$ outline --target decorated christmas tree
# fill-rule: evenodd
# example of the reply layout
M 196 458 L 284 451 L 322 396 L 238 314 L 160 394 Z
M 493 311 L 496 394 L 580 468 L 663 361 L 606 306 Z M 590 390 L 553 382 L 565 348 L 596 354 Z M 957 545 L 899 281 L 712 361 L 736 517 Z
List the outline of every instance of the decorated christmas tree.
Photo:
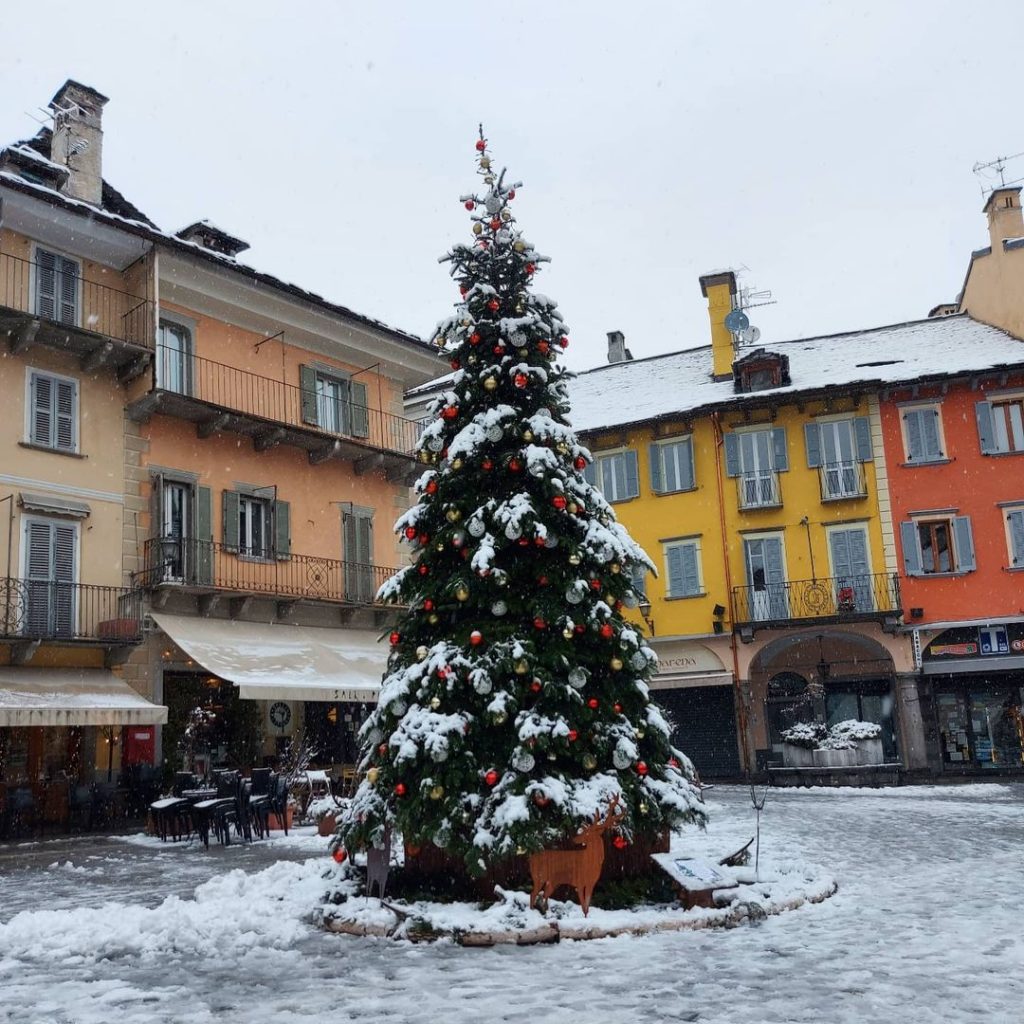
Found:
M 482 191 L 461 198 L 472 219 L 473 241 L 445 255 L 462 296 L 453 315 L 438 326 L 435 341 L 455 372 L 450 385 L 434 403 L 416 454 L 425 467 L 415 486 L 418 501 L 395 525 L 413 549 L 413 561 L 383 586 L 381 599 L 407 606 L 390 638 L 390 656 L 377 707 L 361 730 L 363 779 L 339 825 L 337 842 L 352 850 L 381 844 L 388 825 L 411 847 L 434 844 L 476 876 L 515 855 L 558 846 L 614 802 L 622 817 L 613 841 L 620 848 L 687 823 L 703 824 L 704 814 L 691 763 L 670 744 L 670 726 L 648 692 L 655 656 L 621 610 L 638 606 L 635 572 L 655 569 L 583 474 L 592 458 L 568 425 L 567 372 L 558 362 L 569 332 L 552 300 L 530 289 L 545 259 L 519 231 L 511 208 L 518 186 L 496 172 L 482 132 L 476 145 Z

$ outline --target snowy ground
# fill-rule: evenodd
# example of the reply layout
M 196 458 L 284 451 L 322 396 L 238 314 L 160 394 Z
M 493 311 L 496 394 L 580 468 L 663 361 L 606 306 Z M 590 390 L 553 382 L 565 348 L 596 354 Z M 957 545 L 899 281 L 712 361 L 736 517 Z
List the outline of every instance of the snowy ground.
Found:
M 329 935 L 306 924 L 303 916 L 324 891 L 325 841 L 309 833 L 227 850 L 162 846 L 149 838 L 88 838 L 0 848 L 0 1021 L 63 1024 L 162 1022 L 411 1022 L 653 1022 L 692 1021 L 714 1024 L 795 1022 L 943 1024 L 977 1018 L 992 1024 L 1019 1022 L 1024 1002 L 1024 941 L 1020 926 L 1024 786 L 971 786 L 874 791 L 772 791 L 763 820 L 763 848 L 823 864 L 839 879 L 840 892 L 828 901 L 733 931 L 687 932 L 536 947 L 472 950 L 445 944 L 429 946 Z M 709 792 L 711 838 L 726 851 L 751 836 L 753 816 L 745 789 L 718 787 Z

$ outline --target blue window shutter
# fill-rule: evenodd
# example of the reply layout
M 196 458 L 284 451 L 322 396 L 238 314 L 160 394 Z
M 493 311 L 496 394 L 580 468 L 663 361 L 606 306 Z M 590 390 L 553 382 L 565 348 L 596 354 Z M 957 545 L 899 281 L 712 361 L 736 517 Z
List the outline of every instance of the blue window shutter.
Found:
M 738 434 L 728 433 L 724 435 L 725 456 L 726 462 L 726 472 L 729 477 L 736 477 L 740 475 L 741 469 L 741 465 Z
M 992 418 L 992 406 L 990 402 L 982 401 L 976 403 L 976 415 L 981 453 L 988 454 L 996 451 Z
M 913 521 L 905 521 L 900 524 L 900 530 L 905 572 L 909 576 L 922 575 L 922 563 L 917 526 Z
M 667 553 L 668 579 L 668 592 L 670 597 L 677 597 L 685 595 L 685 575 L 683 559 L 683 546 L 678 545 L 668 548 Z
M 817 423 L 806 423 L 804 429 L 808 468 L 818 468 L 821 464 L 820 441 L 820 431 Z
M 597 487 L 597 479 L 596 466 L 594 462 L 588 462 L 582 472 L 583 476 L 587 483 L 594 487 Z
M 657 494 L 663 492 L 663 482 L 661 452 L 661 446 L 655 443 L 651 443 L 648 447 L 650 482 L 652 492 Z
M 907 452 L 908 461 L 917 461 L 924 458 L 921 418 L 922 410 L 910 410 L 904 413 L 904 421 L 906 426 Z
M 695 544 L 686 544 L 680 547 L 682 558 L 683 582 L 683 594 L 689 596 L 698 594 L 700 590 L 697 556 L 697 549 Z
M 970 571 L 976 568 L 975 554 L 970 520 L 969 516 L 956 516 L 953 521 L 956 550 L 956 570 L 961 571 Z
M 853 422 L 858 459 L 863 462 L 870 461 L 874 458 L 870 431 L 870 423 L 868 417 L 855 417 Z
M 773 468 L 778 472 L 784 471 L 788 470 L 788 454 L 786 440 L 786 433 L 785 428 L 780 427 L 772 429 Z
M 1009 513 L 1008 518 L 1011 545 L 1011 565 L 1015 567 L 1024 567 L 1024 510 L 1020 510 Z
M 695 479 L 693 443 L 691 438 L 682 443 L 683 453 L 680 459 L 680 471 L 679 487 L 682 491 L 692 489 L 695 485 Z
M 943 456 L 940 445 L 939 420 L 940 415 L 938 409 L 929 409 L 922 412 L 922 431 L 925 453 L 925 457 L 931 459 L 937 459 Z
M 639 482 L 638 455 L 636 450 L 631 449 L 624 452 L 625 478 L 625 493 L 621 496 L 627 498 L 639 496 Z

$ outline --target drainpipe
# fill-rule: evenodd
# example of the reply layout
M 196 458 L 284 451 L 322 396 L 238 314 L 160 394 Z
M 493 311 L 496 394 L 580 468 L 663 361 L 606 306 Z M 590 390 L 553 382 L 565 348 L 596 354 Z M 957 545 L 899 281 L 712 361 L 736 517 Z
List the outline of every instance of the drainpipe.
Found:
M 730 643 L 732 656 L 738 723 L 740 731 L 742 756 L 744 767 L 747 771 L 751 770 L 746 706 L 740 680 L 738 648 L 735 625 L 735 608 L 731 567 L 729 555 L 725 507 L 722 452 L 724 445 L 724 441 L 719 412 L 712 412 L 711 417 L 715 440 L 716 481 L 721 532 L 723 561 L 730 613 Z

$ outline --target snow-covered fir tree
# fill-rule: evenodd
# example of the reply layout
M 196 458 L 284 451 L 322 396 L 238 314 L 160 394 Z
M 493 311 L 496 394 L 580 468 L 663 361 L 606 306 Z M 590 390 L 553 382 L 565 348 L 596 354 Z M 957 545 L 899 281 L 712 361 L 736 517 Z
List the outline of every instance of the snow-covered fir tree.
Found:
M 381 599 L 408 606 L 390 637 L 391 651 L 378 705 L 361 730 L 363 779 L 339 827 L 337 842 L 352 850 L 380 843 L 388 823 L 412 846 L 434 843 L 478 874 L 510 856 L 558 845 L 617 797 L 626 812 L 616 843 L 651 839 L 667 827 L 704 823 L 703 809 L 690 760 L 671 746 L 669 725 L 648 691 L 656 656 L 620 612 L 639 603 L 631 583 L 633 567 L 654 571 L 652 564 L 583 475 L 591 458 L 568 424 L 567 372 L 558 362 L 569 332 L 553 301 L 530 288 L 545 259 L 519 231 L 511 207 L 517 188 L 496 172 L 482 134 L 476 146 L 483 192 L 461 198 L 472 219 L 473 244 L 458 245 L 445 257 L 462 295 L 453 315 L 439 325 L 435 340 L 455 371 L 450 387 L 435 402 L 416 454 L 426 468 L 415 485 L 418 501 L 395 525 L 414 550 L 413 564 L 397 573 L 381 590 Z

